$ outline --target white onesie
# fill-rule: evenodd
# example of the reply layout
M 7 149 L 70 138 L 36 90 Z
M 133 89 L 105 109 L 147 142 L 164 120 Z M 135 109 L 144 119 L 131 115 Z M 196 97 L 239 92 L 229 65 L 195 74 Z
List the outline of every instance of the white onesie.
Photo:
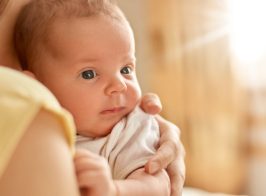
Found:
M 130 173 L 139 168 L 144 166 L 149 158 L 154 154 L 158 146 L 159 138 L 159 129 L 158 124 L 154 117 L 154 116 L 145 113 L 137 106 L 128 116 L 124 118 L 115 125 L 110 134 L 104 137 L 98 138 L 91 138 L 77 135 L 76 146 L 78 148 L 82 148 L 98 154 L 106 158 L 109 164 L 112 173 L 113 179 L 125 179 Z

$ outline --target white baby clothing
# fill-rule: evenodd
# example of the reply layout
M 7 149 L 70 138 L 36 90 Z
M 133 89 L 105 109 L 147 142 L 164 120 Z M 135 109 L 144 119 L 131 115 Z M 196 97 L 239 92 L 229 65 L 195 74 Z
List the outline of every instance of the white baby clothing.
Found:
M 78 135 L 76 142 L 76 147 L 86 149 L 90 151 L 98 154 L 106 158 L 108 162 L 112 172 L 113 179 L 125 179 L 130 173 L 139 168 L 144 166 L 149 158 L 154 155 L 158 146 L 159 138 L 159 127 L 157 122 L 153 116 L 145 113 L 137 106 L 130 114 L 125 117 L 115 125 L 110 134 L 104 137 L 98 138 L 91 138 Z

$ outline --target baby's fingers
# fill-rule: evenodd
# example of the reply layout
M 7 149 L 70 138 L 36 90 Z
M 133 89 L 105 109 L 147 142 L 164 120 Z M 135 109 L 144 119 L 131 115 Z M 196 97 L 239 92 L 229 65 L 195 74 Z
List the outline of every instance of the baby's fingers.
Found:
M 75 153 L 74 162 L 77 176 L 78 175 L 87 170 L 98 170 L 105 169 L 107 166 L 106 160 L 102 157 L 98 155 L 93 153 L 86 150 L 82 150 L 81 148 L 81 150 L 77 150 L 76 155 Z

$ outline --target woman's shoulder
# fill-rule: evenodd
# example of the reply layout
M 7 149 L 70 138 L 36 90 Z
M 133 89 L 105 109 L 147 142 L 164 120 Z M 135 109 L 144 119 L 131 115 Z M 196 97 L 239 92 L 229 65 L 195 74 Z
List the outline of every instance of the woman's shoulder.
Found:
M 27 76 L 21 72 L 2 66 L 0 66 L 0 145 L 0 178 L 10 161 L 10 158 L 19 143 L 19 142 L 32 122 L 36 122 L 37 117 L 44 111 L 57 122 L 62 126 L 65 138 L 69 146 L 69 150 L 73 153 L 74 147 L 75 128 L 72 116 L 60 106 L 58 102 L 54 96 L 46 87 L 36 80 Z M 49 124 L 48 118 L 44 118 L 43 122 L 39 121 L 38 122 L 39 129 L 46 127 L 45 125 Z M 54 127 L 56 131 L 58 129 Z
M 36 111 L 40 109 L 44 109 L 52 113 L 61 118 L 65 119 L 64 122 L 68 124 L 71 129 L 75 129 L 72 117 L 72 115 L 61 106 L 52 92 L 37 80 L 28 76 L 20 71 L 9 68 L 0 65 L 0 99 L 6 100 L 4 104 L 8 105 L 7 102 L 12 106 L 13 105 L 17 107 L 17 111 L 22 108 L 18 107 L 24 105 L 24 107 L 35 108 Z
M 0 116 L 3 117 L 0 121 L 0 127 L 7 127 L 14 130 L 23 130 L 27 124 L 33 120 L 40 110 L 44 109 L 59 119 L 61 123 L 65 130 L 70 146 L 73 146 L 74 140 L 75 131 L 75 127 L 72 115 L 61 106 L 51 91 L 42 84 L 36 80 L 19 71 L 9 68 L 0 65 Z
M 52 107 L 60 107 L 58 103 L 58 102 L 54 96 L 46 87 L 36 80 L 19 71 L 9 68 L 2 66 L 0 66 L 0 90 L 2 95 L 7 95 L 18 96 L 21 98 L 27 99 L 36 102 L 40 101 L 43 102 L 43 101 L 48 102 L 54 106 Z
M 73 121 L 71 114 L 62 107 L 57 100 L 50 90 L 41 83 L 35 79 L 28 76 L 20 71 L 9 68 L 0 65 L 0 98 L 3 100 L 10 100 L 7 102 L 11 102 L 10 105 L 18 103 L 22 103 L 31 107 L 35 107 L 37 110 L 41 108 L 51 112 L 57 115 L 62 116 L 66 118 L 70 121 Z

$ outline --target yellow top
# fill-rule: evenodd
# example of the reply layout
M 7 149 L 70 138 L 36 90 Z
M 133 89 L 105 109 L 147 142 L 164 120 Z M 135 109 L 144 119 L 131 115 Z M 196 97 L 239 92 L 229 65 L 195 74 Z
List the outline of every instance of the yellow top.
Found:
M 70 149 L 73 153 L 74 145 L 75 128 L 72 116 L 65 110 L 61 107 L 56 99 L 53 95 L 47 88 L 37 81 L 17 71 L 1 66 L 0 67 L 0 176 L 2 175 L 19 141 L 27 127 L 35 117 L 41 109 L 45 109 L 55 115 L 61 121 L 65 131 L 66 138 L 69 144 Z

